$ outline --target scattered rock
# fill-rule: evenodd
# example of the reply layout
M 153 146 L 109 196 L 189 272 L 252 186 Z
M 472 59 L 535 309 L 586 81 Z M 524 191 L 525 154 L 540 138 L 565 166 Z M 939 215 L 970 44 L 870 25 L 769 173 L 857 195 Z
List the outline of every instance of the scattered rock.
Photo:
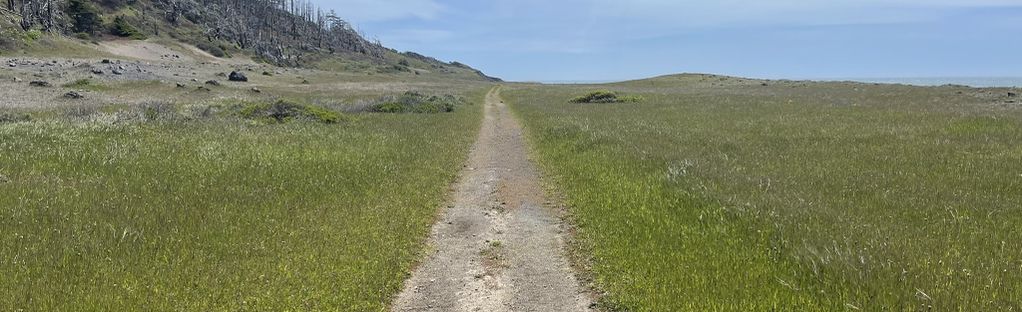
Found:
M 115 69 L 111 71 L 112 74 L 117 75 L 122 75 L 123 73 L 123 72 L 117 69 Z
M 223 72 L 220 72 L 216 74 L 216 76 L 221 77 L 227 77 L 227 74 Z
M 250 89 L 252 90 L 251 91 L 255 93 L 261 93 L 261 90 L 258 88 L 254 87 Z
M 65 98 L 72 99 L 80 99 L 84 97 L 83 95 L 75 91 L 71 91 L 66 93 L 62 96 Z
M 209 80 L 204 83 L 207 85 L 216 86 L 220 86 L 221 84 L 216 80 Z
M 16 82 L 20 82 L 23 80 L 19 79 L 21 78 L 15 77 L 13 78 L 13 82 L 18 83 Z
M 1017 97 L 1017 93 L 1013 92 L 1008 92 L 1007 95 L 1009 97 Z
M 192 78 L 191 81 L 194 82 L 199 82 L 199 80 L 194 78 Z
M 101 75 L 105 72 L 99 69 L 92 69 L 91 72 L 92 74 Z
M 765 86 L 763 87 L 768 86 L 769 86 L 769 84 L 764 82 L 765 83 L 761 83 L 761 86 Z
M 45 81 L 41 81 L 37 80 L 38 81 L 32 81 L 28 84 L 30 84 L 30 86 L 39 87 L 51 87 L 51 85 L 49 82 Z
M 9 63 L 8 66 L 14 68 L 12 67 L 17 67 L 17 64 L 13 63 Z
M 262 75 L 267 76 L 273 76 L 273 74 L 267 71 L 264 71 L 263 70 Z
M 100 62 L 103 64 L 109 64 L 112 62 L 108 59 L 104 59 Z
M 309 84 L 311 83 L 307 80 L 304 80 L 303 79 L 302 84 Z
M 242 73 L 237 71 L 232 71 L 229 76 L 229 80 L 231 81 L 238 82 L 247 82 L 248 78 Z
M 212 90 L 203 86 L 200 86 L 196 89 L 199 91 L 206 91 L 208 92 Z
M 185 88 L 186 86 L 186 85 L 181 83 L 177 83 L 176 86 L 178 88 Z

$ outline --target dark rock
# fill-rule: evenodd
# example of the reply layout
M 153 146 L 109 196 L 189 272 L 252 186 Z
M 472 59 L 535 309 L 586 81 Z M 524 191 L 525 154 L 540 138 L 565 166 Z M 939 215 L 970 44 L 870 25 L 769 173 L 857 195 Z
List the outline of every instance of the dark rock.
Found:
M 9 63 L 8 66 L 14 68 L 12 67 L 17 67 L 17 64 L 13 63 Z
M 196 89 L 199 91 L 210 91 L 212 90 L 203 86 L 200 86 Z
M 51 87 L 51 85 L 49 82 L 45 81 L 32 81 L 28 84 L 30 84 L 30 86 L 39 87 Z
M 178 88 L 185 88 L 186 86 L 186 85 L 181 83 L 177 83 L 176 86 Z
M 311 83 L 307 80 L 304 80 L 300 83 L 305 84 L 309 84 Z
M 237 71 L 232 71 L 229 76 L 229 80 L 231 81 L 238 82 L 247 82 L 248 78 L 242 73 Z
M 216 80 L 209 80 L 204 83 L 207 85 L 216 86 L 220 86 L 221 84 Z
M 761 83 L 761 86 L 765 86 L 763 87 L 768 86 L 770 85 L 767 83 Z
M 1016 97 L 1017 95 L 1017 93 L 1013 92 L 1008 92 L 1007 95 L 1009 97 Z
M 263 70 L 262 75 L 267 76 L 273 76 L 273 74 L 267 71 L 264 71 Z
M 65 98 L 72 99 L 80 99 L 84 97 L 83 95 L 75 91 L 71 91 L 66 93 L 62 96 Z
M 97 69 L 93 69 L 92 68 L 91 73 L 98 75 L 101 75 L 105 73 L 101 70 Z
M 108 59 L 104 59 L 100 62 L 103 64 L 109 64 L 112 62 Z

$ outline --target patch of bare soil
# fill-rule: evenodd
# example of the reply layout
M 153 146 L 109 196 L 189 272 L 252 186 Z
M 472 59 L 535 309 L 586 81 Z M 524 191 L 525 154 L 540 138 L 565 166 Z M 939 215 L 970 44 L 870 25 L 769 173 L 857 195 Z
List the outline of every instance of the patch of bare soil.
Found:
M 453 195 L 453 203 L 432 230 L 431 243 L 436 251 L 413 273 L 393 306 L 393 311 L 588 311 L 591 301 L 576 278 L 565 254 L 563 227 L 555 209 L 547 206 L 538 171 L 528 158 L 521 125 L 513 117 L 499 96 L 499 88 L 487 94 L 484 122 L 479 136 Z

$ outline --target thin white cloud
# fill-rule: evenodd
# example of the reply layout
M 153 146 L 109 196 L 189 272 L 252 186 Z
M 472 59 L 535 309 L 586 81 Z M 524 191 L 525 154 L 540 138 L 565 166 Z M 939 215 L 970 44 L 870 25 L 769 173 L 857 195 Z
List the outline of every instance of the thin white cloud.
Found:
M 427 20 L 435 19 L 447 9 L 435 0 L 320 0 L 316 3 L 327 9 L 334 9 L 339 16 L 355 23 L 365 23 L 398 20 L 411 18 Z

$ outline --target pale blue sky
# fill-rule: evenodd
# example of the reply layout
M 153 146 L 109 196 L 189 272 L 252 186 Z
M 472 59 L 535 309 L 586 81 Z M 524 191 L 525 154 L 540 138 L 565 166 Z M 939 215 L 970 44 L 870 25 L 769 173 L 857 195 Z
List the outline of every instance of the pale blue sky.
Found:
M 515 81 L 587 81 L 620 80 L 683 72 L 713 73 L 766 78 L 817 78 L 1022 76 L 1022 0 L 675 0 L 314 0 L 356 25 L 367 37 L 380 39 L 385 45 L 402 51 L 411 50 L 445 60 L 455 60 L 477 67 L 488 74 Z

